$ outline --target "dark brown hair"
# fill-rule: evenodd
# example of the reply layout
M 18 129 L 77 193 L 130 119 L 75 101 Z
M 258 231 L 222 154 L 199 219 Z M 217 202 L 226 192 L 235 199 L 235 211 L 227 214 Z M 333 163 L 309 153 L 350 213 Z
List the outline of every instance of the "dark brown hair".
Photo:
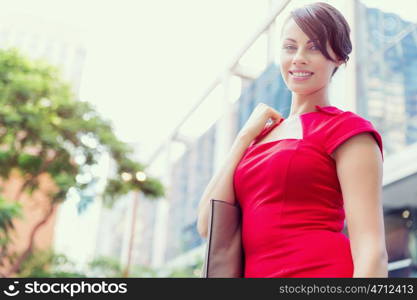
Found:
M 331 58 L 326 48 L 327 41 L 339 60 L 343 60 L 345 65 L 349 59 L 349 55 L 352 50 L 352 46 L 350 38 L 350 28 L 344 16 L 335 7 L 323 2 L 316 2 L 294 9 L 283 23 L 282 31 L 289 19 L 292 18 L 305 34 L 311 39 L 317 41 L 316 45 L 324 56 L 329 60 L 337 62 Z M 335 67 L 331 77 L 336 73 L 338 67 Z

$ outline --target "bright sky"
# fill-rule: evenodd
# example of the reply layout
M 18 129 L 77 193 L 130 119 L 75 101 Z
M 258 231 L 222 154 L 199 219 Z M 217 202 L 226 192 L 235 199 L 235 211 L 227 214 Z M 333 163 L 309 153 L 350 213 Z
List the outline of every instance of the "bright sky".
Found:
M 266 16 L 268 0 L 241 1 L 237 0 L 180 0 L 176 1 L 162 0 L 143 1 L 135 0 L 36 0 L 0 0 L 0 17 L 6 15 L 29 15 L 76 29 L 84 39 L 87 52 L 87 59 L 85 64 L 80 95 L 82 99 L 94 103 L 104 118 L 112 119 L 117 135 L 126 142 L 143 144 L 139 148 L 144 161 L 156 148 L 178 123 L 213 80 L 253 33 Z M 376 6 L 401 14 L 404 18 L 416 20 L 417 1 L 409 0 L 384 1 L 380 0 L 363 0 L 370 6 Z M 293 1 L 301 3 L 307 1 Z
M 235 53 L 238 47 L 243 44 L 267 13 L 266 0 L 260 1 L 217 0 L 205 1 L 188 0 L 174 1 L 151 0 L 153 1 L 121 0 L 113 1 L 85 0 L 14 0 L 7 1 L 1 0 L 0 5 L 0 15 L 9 14 L 27 14 L 81 29 L 85 39 L 88 54 L 82 81 L 81 98 L 95 104 L 104 117 L 112 119 L 118 136 L 128 142 L 140 142 L 145 144 L 147 149 L 154 149 L 187 112 L 208 85 L 218 74 Z

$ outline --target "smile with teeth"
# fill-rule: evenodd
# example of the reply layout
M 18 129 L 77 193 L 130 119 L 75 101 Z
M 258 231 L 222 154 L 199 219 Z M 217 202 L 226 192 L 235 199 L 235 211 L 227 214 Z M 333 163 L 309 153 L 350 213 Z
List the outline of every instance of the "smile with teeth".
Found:
M 290 71 L 289 73 L 294 77 L 299 77 L 303 78 L 304 77 L 309 77 L 313 75 L 313 73 L 307 72 L 294 72 L 294 73 Z

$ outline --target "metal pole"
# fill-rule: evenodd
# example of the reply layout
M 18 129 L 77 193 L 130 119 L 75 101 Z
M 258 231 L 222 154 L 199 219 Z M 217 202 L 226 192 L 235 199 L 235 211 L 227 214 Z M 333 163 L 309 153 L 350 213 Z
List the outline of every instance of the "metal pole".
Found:
M 357 45 L 358 38 L 357 33 L 358 22 L 357 13 L 358 5 L 357 0 L 346 0 L 347 9 L 346 16 L 350 25 L 351 31 L 351 38 L 352 42 L 353 50 L 350 56 L 349 62 L 346 69 L 346 91 L 347 95 L 346 96 L 347 110 L 350 110 L 354 112 L 358 112 L 358 88 L 357 81 L 361 71 L 357 63 L 357 57 L 355 49 L 356 49 Z
M 129 276 L 130 267 L 132 258 L 132 254 L 134 242 L 136 227 L 137 211 L 139 200 L 139 191 L 135 191 L 134 194 L 132 215 L 131 226 L 129 244 L 128 253 L 128 257 L 126 267 L 123 274 L 124 278 Z
M 275 61 L 276 51 L 275 52 L 276 46 L 276 29 L 275 18 L 274 21 L 270 23 L 270 25 L 267 30 L 267 58 L 266 65 L 268 66 Z M 273 0 L 269 0 L 268 11 L 268 15 L 269 15 L 273 14 L 274 2 Z

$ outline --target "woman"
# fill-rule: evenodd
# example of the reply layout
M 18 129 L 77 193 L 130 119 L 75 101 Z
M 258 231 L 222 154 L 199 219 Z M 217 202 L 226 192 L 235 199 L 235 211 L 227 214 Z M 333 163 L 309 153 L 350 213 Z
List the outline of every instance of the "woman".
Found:
M 240 131 L 223 166 L 211 180 L 204 193 L 199 206 L 198 230 L 203 237 L 207 235 L 208 200 L 212 198 L 233 202 L 238 201 L 242 209 L 242 238 L 245 255 L 245 277 L 387 277 L 387 257 L 381 198 L 383 152 L 382 139 L 370 122 L 356 114 L 330 105 L 327 91 L 332 77 L 342 63 L 346 63 L 352 48 L 349 37 L 350 29 L 345 19 L 338 10 L 326 3 L 318 2 L 293 10 L 284 23 L 281 35 L 281 73 L 286 84 L 292 92 L 292 104 L 289 117 L 285 119 L 274 109 L 263 104 L 258 105 Z M 349 239 L 341 232 L 346 218 Z M 264 126 L 269 119 L 273 120 L 273 126 Z

